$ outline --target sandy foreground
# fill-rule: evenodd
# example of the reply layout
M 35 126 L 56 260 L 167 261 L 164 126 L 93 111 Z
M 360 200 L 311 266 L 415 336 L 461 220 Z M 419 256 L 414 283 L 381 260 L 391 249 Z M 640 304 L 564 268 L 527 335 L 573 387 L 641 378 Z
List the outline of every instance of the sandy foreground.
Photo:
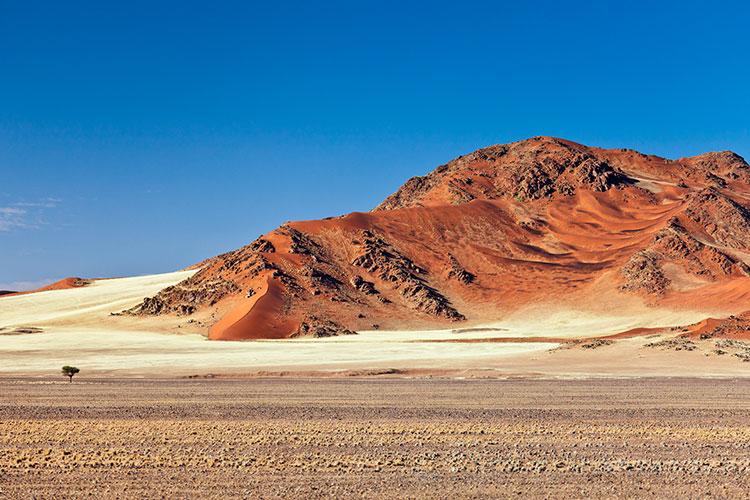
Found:
M 7 378 L 0 381 L 0 498 L 60 498 L 90 496 L 97 498 L 481 498 L 492 497 L 537 498 L 646 497 L 655 498 L 745 498 L 750 487 L 750 381 L 743 379 L 708 380 L 704 379 L 581 380 L 317 379 L 161 380 L 81 379 L 77 382 Z
M 628 314 L 536 308 L 488 325 L 462 325 L 451 331 L 371 331 L 338 338 L 271 341 L 215 342 L 193 332 L 190 318 L 135 318 L 113 315 L 189 275 L 189 272 L 97 281 L 87 287 L 0 298 L 0 498 L 94 497 L 99 498 L 433 498 L 744 497 L 750 489 L 750 364 L 729 350 L 719 355 L 713 340 L 695 341 L 691 349 L 647 346 L 677 336 L 679 328 L 601 341 L 592 339 L 643 328 L 663 328 L 695 322 L 712 314 L 653 309 Z M 70 384 L 58 373 L 62 364 L 73 364 L 82 370 Z
M 356 335 L 324 339 L 308 339 L 225 342 L 210 341 L 196 332 L 190 318 L 136 318 L 112 315 L 137 304 L 144 297 L 188 277 L 194 270 L 152 276 L 99 280 L 86 287 L 0 298 L 0 372 L 9 375 L 54 375 L 63 364 L 73 364 L 89 375 L 165 376 L 215 375 L 383 373 L 464 376 L 590 377 L 623 376 L 746 376 L 750 367 L 732 355 L 717 356 L 711 342 L 699 343 L 698 349 L 690 352 L 643 347 L 659 340 L 662 336 L 629 337 L 592 349 L 567 345 L 567 339 L 612 335 L 637 328 L 653 328 L 689 324 L 710 316 L 712 311 L 677 311 L 653 308 L 631 313 L 623 312 L 599 313 L 540 307 L 521 312 L 494 324 L 460 325 L 452 330 L 418 331 L 363 331 Z

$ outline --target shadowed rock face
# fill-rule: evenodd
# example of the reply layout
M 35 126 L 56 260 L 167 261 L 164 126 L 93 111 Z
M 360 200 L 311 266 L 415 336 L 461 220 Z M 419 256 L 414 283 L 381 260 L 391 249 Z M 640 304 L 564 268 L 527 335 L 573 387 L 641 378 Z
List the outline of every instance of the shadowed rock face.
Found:
M 602 299 L 639 298 L 647 303 L 719 302 L 731 310 L 743 311 L 750 295 L 747 261 L 750 257 L 750 169 L 742 158 L 731 152 L 713 153 L 673 161 L 625 149 L 609 150 L 588 147 L 561 139 L 540 137 L 510 144 L 492 146 L 458 158 L 421 177 L 412 178 L 373 211 L 322 220 L 290 222 L 239 249 L 201 262 L 199 273 L 128 311 L 134 314 L 202 314 L 212 322 L 211 339 L 270 338 L 337 335 L 363 329 L 444 327 L 458 321 L 491 321 L 529 305 L 564 302 L 594 307 Z

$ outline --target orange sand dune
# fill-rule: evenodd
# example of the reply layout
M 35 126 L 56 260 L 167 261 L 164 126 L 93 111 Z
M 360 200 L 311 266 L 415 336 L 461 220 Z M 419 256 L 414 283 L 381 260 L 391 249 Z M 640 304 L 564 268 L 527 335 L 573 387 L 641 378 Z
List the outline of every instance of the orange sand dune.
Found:
M 713 338 L 743 340 L 750 340 L 750 310 L 738 315 L 734 315 L 727 318 L 709 318 L 688 327 L 686 332 L 683 336 L 691 338 Z
M 12 292 L 10 291 L 0 292 L 0 296 L 6 296 L 21 295 L 56 290 L 61 290 L 80 287 L 88 285 L 91 281 L 77 277 L 68 277 L 53 283 L 33 290 L 21 292 Z
M 217 340 L 228 340 L 274 338 L 283 338 L 289 335 L 290 329 L 294 328 L 293 322 L 285 319 L 277 314 L 278 309 L 283 303 L 283 292 L 279 284 L 268 277 L 261 287 L 249 301 L 242 301 L 210 329 L 209 338 Z

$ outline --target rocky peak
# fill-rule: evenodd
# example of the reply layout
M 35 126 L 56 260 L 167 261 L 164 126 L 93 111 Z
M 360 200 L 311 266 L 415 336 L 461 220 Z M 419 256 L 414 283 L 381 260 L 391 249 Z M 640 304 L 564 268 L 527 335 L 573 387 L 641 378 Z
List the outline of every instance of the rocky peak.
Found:
M 574 194 L 577 189 L 603 191 L 632 182 L 625 173 L 612 166 L 605 157 L 599 156 L 595 150 L 569 141 L 546 137 L 538 137 L 510 144 L 490 146 L 460 157 L 424 176 L 411 178 L 405 185 L 378 206 L 375 210 L 386 210 L 425 205 L 460 204 L 476 199 L 514 198 L 520 200 L 532 200 L 549 197 L 557 193 L 565 196 Z

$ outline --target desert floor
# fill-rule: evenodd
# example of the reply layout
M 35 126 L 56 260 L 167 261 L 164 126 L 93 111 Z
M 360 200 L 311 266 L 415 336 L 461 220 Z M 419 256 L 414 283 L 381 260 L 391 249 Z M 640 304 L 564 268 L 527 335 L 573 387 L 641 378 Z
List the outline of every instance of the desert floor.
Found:
M 3 378 L 0 387 L 0 498 L 92 497 L 97 498 L 212 498 L 423 497 L 428 498 L 503 497 L 652 497 L 657 498 L 746 497 L 750 488 L 750 381 L 745 379 L 535 380 L 483 380 L 379 378 L 129 379 L 81 379 L 70 384 L 58 379 Z
M 685 311 L 640 307 L 630 310 L 596 311 L 561 309 L 553 305 L 521 311 L 493 324 L 459 324 L 453 329 L 426 331 L 364 331 L 354 335 L 323 339 L 294 339 L 270 341 L 223 342 L 209 341 L 200 332 L 200 317 L 135 317 L 116 314 L 190 275 L 193 270 L 152 276 L 99 280 L 85 287 L 0 298 L 0 374 L 7 376 L 53 376 L 66 364 L 78 366 L 86 376 L 168 377 L 217 375 L 248 376 L 275 374 L 337 375 L 391 372 L 409 375 L 524 377 L 568 377 L 718 376 L 733 377 L 750 375 L 750 343 L 739 344 L 718 354 L 715 340 L 695 342 L 690 352 L 678 344 L 645 347 L 678 335 L 680 330 L 666 330 L 631 338 L 621 338 L 594 345 L 573 340 L 619 334 L 637 328 L 669 328 L 696 322 L 712 315 L 712 311 Z

